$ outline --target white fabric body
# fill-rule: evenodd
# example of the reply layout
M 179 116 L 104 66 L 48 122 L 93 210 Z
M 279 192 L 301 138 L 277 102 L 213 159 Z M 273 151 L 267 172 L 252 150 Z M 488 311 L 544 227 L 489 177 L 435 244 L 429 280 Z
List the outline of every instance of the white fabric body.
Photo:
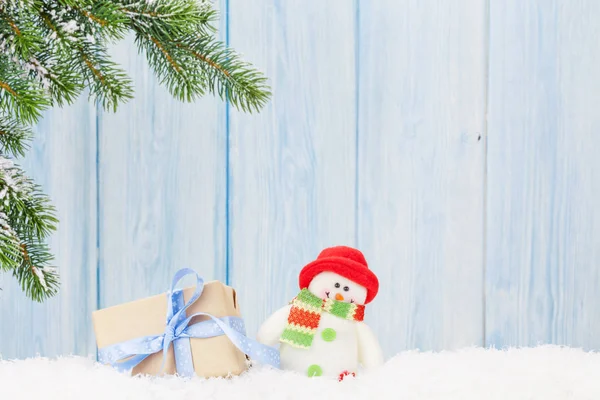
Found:
M 311 365 L 316 364 L 320 366 L 324 376 L 337 376 L 344 371 L 356 372 L 359 364 L 366 368 L 376 368 L 383 364 L 383 354 L 377 339 L 369 327 L 363 322 L 345 320 L 324 312 L 321 316 L 321 320 L 311 348 L 307 349 L 298 349 L 284 343 L 280 345 L 281 359 L 281 368 L 298 372 L 306 376 Z M 272 346 L 279 345 L 279 339 L 285 328 L 290 311 L 291 304 L 278 310 L 265 321 L 258 332 L 257 341 Z M 331 342 L 324 341 L 322 337 L 322 331 L 330 327 L 336 331 L 336 339 Z
M 280 350 L 281 356 L 281 367 L 286 370 L 291 370 L 307 375 L 310 365 L 318 365 L 322 370 L 324 376 L 336 376 L 345 371 L 352 372 L 357 372 L 358 365 L 357 322 L 343 319 L 324 312 L 322 312 L 319 326 L 313 340 L 312 346 L 308 349 L 297 348 L 285 343 L 281 344 Z M 336 338 L 332 341 L 325 341 L 322 336 L 322 331 L 328 328 L 336 331 Z

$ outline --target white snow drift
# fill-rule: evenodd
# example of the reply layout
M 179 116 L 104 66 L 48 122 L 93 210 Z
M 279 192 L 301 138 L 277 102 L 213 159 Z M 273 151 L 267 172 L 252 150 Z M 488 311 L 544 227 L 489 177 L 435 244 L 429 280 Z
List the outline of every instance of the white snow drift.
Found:
M 398 354 L 378 370 L 338 383 L 335 379 L 309 378 L 289 372 L 284 372 L 264 367 L 256 367 L 244 375 L 227 379 L 195 379 L 139 377 L 132 378 L 82 357 L 51 359 L 40 358 L 14 361 L 0 361 L 0 399 L 88 400 L 97 399 L 116 400 L 120 399 L 141 400 L 165 399 L 174 400 L 227 399 L 302 399 L 307 400 L 328 399 L 395 399 L 410 400 L 449 399 L 472 400 L 495 399 L 526 400 L 600 399 L 600 353 L 588 353 L 575 349 L 545 346 L 536 348 L 501 350 L 467 349 L 455 352 L 428 353 L 410 352 Z

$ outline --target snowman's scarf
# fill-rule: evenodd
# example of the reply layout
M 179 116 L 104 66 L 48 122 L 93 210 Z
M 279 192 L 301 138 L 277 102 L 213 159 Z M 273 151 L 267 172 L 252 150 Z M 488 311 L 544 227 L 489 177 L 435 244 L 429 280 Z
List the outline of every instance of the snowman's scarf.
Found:
M 359 321 L 363 321 L 365 306 L 329 299 L 324 300 L 319 297 L 312 294 L 307 289 L 303 289 L 293 301 L 287 324 L 280 338 L 280 342 L 286 343 L 294 347 L 307 349 L 311 346 L 320 321 L 322 311 L 327 312 L 337 317 L 349 320 Z

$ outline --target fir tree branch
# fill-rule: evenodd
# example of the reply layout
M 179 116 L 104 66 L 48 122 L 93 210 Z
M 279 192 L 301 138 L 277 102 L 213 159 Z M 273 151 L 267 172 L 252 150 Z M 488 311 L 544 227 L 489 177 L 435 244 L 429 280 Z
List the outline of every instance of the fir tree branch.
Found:
M 109 58 L 104 49 L 97 47 L 94 52 L 90 52 L 85 49 L 81 48 L 80 51 L 81 56 L 87 68 L 82 71 L 87 86 L 90 90 L 90 97 L 101 103 L 104 109 L 116 111 L 117 105 L 133 97 L 133 90 L 131 80 L 123 70 Z
M 84 86 L 78 82 L 78 75 L 73 73 L 72 68 L 64 68 L 63 58 L 53 52 L 52 48 L 40 38 L 44 37 L 42 28 L 33 26 L 29 20 L 25 27 L 20 31 L 18 42 L 15 37 L 11 39 L 4 39 L 4 48 L 14 47 L 14 54 L 11 60 L 17 70 L 39 84 L 44 89 L 50 93 L 50 103 L 60 105 L 71 103 L 81 91 Z M 10 21 L 10 17 L 0 13 L 0 22 Z M 0 28 L 0 38 L 7 33 Z M 12 43 L 18 43 L 13 47 Z
M 145 52 L 150 64 L 157 75 L 161 83 L 166 85 L 172 95 L 182 100 L 191 101 L 200 96 L 204 95 L 207 90 L 214 94 L 218 94 L 222 99 L 228 98 L 234 106 L 248 112 L 257 111 L 268 101 L 270 94 L 265 77 L 248 64 L 241 61 L 235 53 L 213 38 L 209 37 L 190 37 L 173 42 L 165 38 L 153 37 L 145 37 L 138 34 L 136 41 L 141 51 Z M 182 64 L 186 66 L 185 70 L 181 68 Z
M 11 271 L 20 265 L 21 247 L 16 233 L 9 224 L 7 215 L 2 211 L 0 211 L 0 270 Z
M 8 157 L 22 156 L 27 149 L 31 134 L 30 125 L 38 120 L 42 111 L 51 105 L 71 104 L 86 87 L 91 97 L 106 109 L 116 110 L 117 105 L 132 97 L 132 87 L 130 79 L 108 54 L 107 46 L 113 41 L 123 38 L 127 32 L 134 32 L 138 49 L 145 53 L 149 64 L 161 83 L 178 99 L 189 101 L 210 92 L 230 101 L 236 107 L 246 111 L 258 110 L 268 101 L 270 94 L 265 77 L 215 38 L 216 29 L 213 25 L 217 15 L 207 0 L 0 0 L 0 270 L 12 272 L 27 295 L 39 302 L 57 292 L 58 278 L 51 264 L 52 256 L 45 242 L 57 225 L 55 211 L 47 197 Z
M 24 76 L 23 71 L 15 66 L 5 55 L 0 55 L 0 108 L 7 114 L 11 114 L 27 123 L 32 123 L 37 121 L 41 115 L 41 111 L 49 106 L 50 102 L 46 97 L 43 90 L 40 85 L 33 80 Z
M 203 78 L 194 70 L 189 68 L 190 57 L 183 57 L 178 53 L 178 49 L 172 42 L 162 41 L 158 37 L 144 36 L 138 34 L 135 39 L 139 49 L 146 54 L 149 63 L 158 77 L 160 83 L 165 85 L 171 94 L 178 99 L 185 101 L 191 101 L 197 97 L 205 94 Z M 182 69 L 185 64 L 188 68 Z
M 13 96 L 18 98 L 18 94 L 12 89 L 8 83 L 0 81 L 0 88 L 3 89 Z
M 46 245 L 37 241 L 26 240 L 20 244 L 21 254 L 20 258 L 21 262 L 19 266 L 14 269 L 13 273 L 26 295 L 35 301 L 40 302 L 56 294 L 59 287 L 59 282 L 56 270 L 51 264 L 53 258 Z
M 265 105 L 271 95 L 266 78 L 249 64 L 240 60 L 239 56 L 232 50 L 227 48 L 221 43 L 210 37 L 197 37 L 185 38 L 184 40 L 175 44 L 186 51 L 190 52 L 199 63 L 199 67 L 205 74 L 209 91 L 214 94 L 218 94 L 223 99 L 228 98 L 235 107 L 247 112 L 258 111 Z
M 8 216 L 9 225 L 21 236 L 25 236 L 35 238 L 41 240 L 48 236 L 51 232 L 55 231 L 58 221 L 55 216 L 55 209 L 50 203 L 48 197 L 43 194 L 40 187 L 34 184 L 32 180 L 25 176 L 20 167 L 8 159 L 0 156 L 0 199 L 5 200 L 3 206 L 2 212 Z
M 54 270 L 50 266 L 52 256 L 44 242 L 47 236 L 56 229 L 57 220 L 54 214 L 54 209 L 50 204 L 48 199 L 33 182 L 24 175 L 20 168 L 10 160 L 0 156 L 0 254 L 0 269 L 12 271 L 27 295 L 37 301 L 42 301 L 55 293 L 58 288 L 58 280 Z
M 127 25 L 128 19 L 117 2 L 113 1 L 77 0 L 71 6 L 82 18 L 77 19 L 81 25 L 89 29 L 88 36 L 98 33 L 105 38 L 118 39 L 122 39 L 128 28 Z M 91 27 L 86 25 L 89 20 L 94 24 Z
M 24 156 L 29 147 L 28 143 L 31 139 L 33 135 L 30 128 L 21 125 L 16 121 L 0 117 L 0 154 L 9 154 L 15 157 L 20 156 Z
M 13 32 L 16 38 L 22 38 L 23 36 L 20 29 L 18 27 L 12 19 L 8 16 L 3 13 L 2 12 L 1 16 L 4 21 L 6 21 Z
M 181 68 L 173 59 L 169 52 L 166 51 L 164 46 L 160 44 L 160 42 L 154 37 L 150 36 L 150 39 L 171 65 L 175 71 L 175 72 L 180 73 L 181 73 Z
M 109 24 L 108 20 L 103 19 L 86 10 L 81 8 L 81 7 L 74 6 L 73 8 L 82 14 L 87 18 L 103 27 L 108 26 Z
M 85 47 L 77 42 L 68 41 L 66 36 L 52 21 L 51 15 L 43 11 L 41 15 L 48 28 L 52 30 L 57 36 L 73 49 L 75 54 L 79 57 L 78 69 L 82 76 L 85 86 L 90 88 L 90 97 L 101 103 L 104 109 L 111 110 L 116 110 L 117 105 L 133 97 L 133 90 L 130 79 L 122 69 L 118 68 L 117 64 L 110 60 L 104 47 L 99 44 L 88 43 Z
M 193 34 L 207 35 L 215 32 L 215 28 L 211 24 L 216 21 L 218 14 L 207 3 L 195 0 L 173 0 L 169 2 L 122 1 L 122 10 L 130 19 L 130 24 L 132 29 L 140 33 L 152 36 L 158 36 L 173 39 L 182 35 Z
M 41 36 L 39 35 L 39 31 L 31 21 L 27 19 L 15 22 L 15 19 L 5 12 L 0 12 L 0 37 L 4 42 L 3 50 L 6 52 L 8 48 L 13 48 L 12 53 L 13 52 L 23 58 L 28 58 L 39 49 L 41 42 Z
M 56 57 L 50 49 L 43 48 L 42 52 L 38 54 L 36 59 L 31 59 L 31 65 L 36 63 L 40 66 L 31 73 L 37 75 L 38 79 L 46 82 L 52 104 L 61 106 L 65 104 L 71 104 L 76 99 L 83 89 L 85 85 L 81 81 L 80 75 L 77 70 L 73 65 L 73 61 L 68 57 Z

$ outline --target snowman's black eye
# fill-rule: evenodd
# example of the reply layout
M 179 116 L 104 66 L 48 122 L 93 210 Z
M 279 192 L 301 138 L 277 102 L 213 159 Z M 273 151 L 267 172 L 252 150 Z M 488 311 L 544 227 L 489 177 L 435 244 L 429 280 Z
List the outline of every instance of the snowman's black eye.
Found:
M 334 287 L 335 285 L 335 288 L 340 288 L 341 284 L 340 286 L 340 283 L 335 283 Z
M 342 289 L 347 292 L 349 291 L 349 287 L 347 286 L 346 286 Z

